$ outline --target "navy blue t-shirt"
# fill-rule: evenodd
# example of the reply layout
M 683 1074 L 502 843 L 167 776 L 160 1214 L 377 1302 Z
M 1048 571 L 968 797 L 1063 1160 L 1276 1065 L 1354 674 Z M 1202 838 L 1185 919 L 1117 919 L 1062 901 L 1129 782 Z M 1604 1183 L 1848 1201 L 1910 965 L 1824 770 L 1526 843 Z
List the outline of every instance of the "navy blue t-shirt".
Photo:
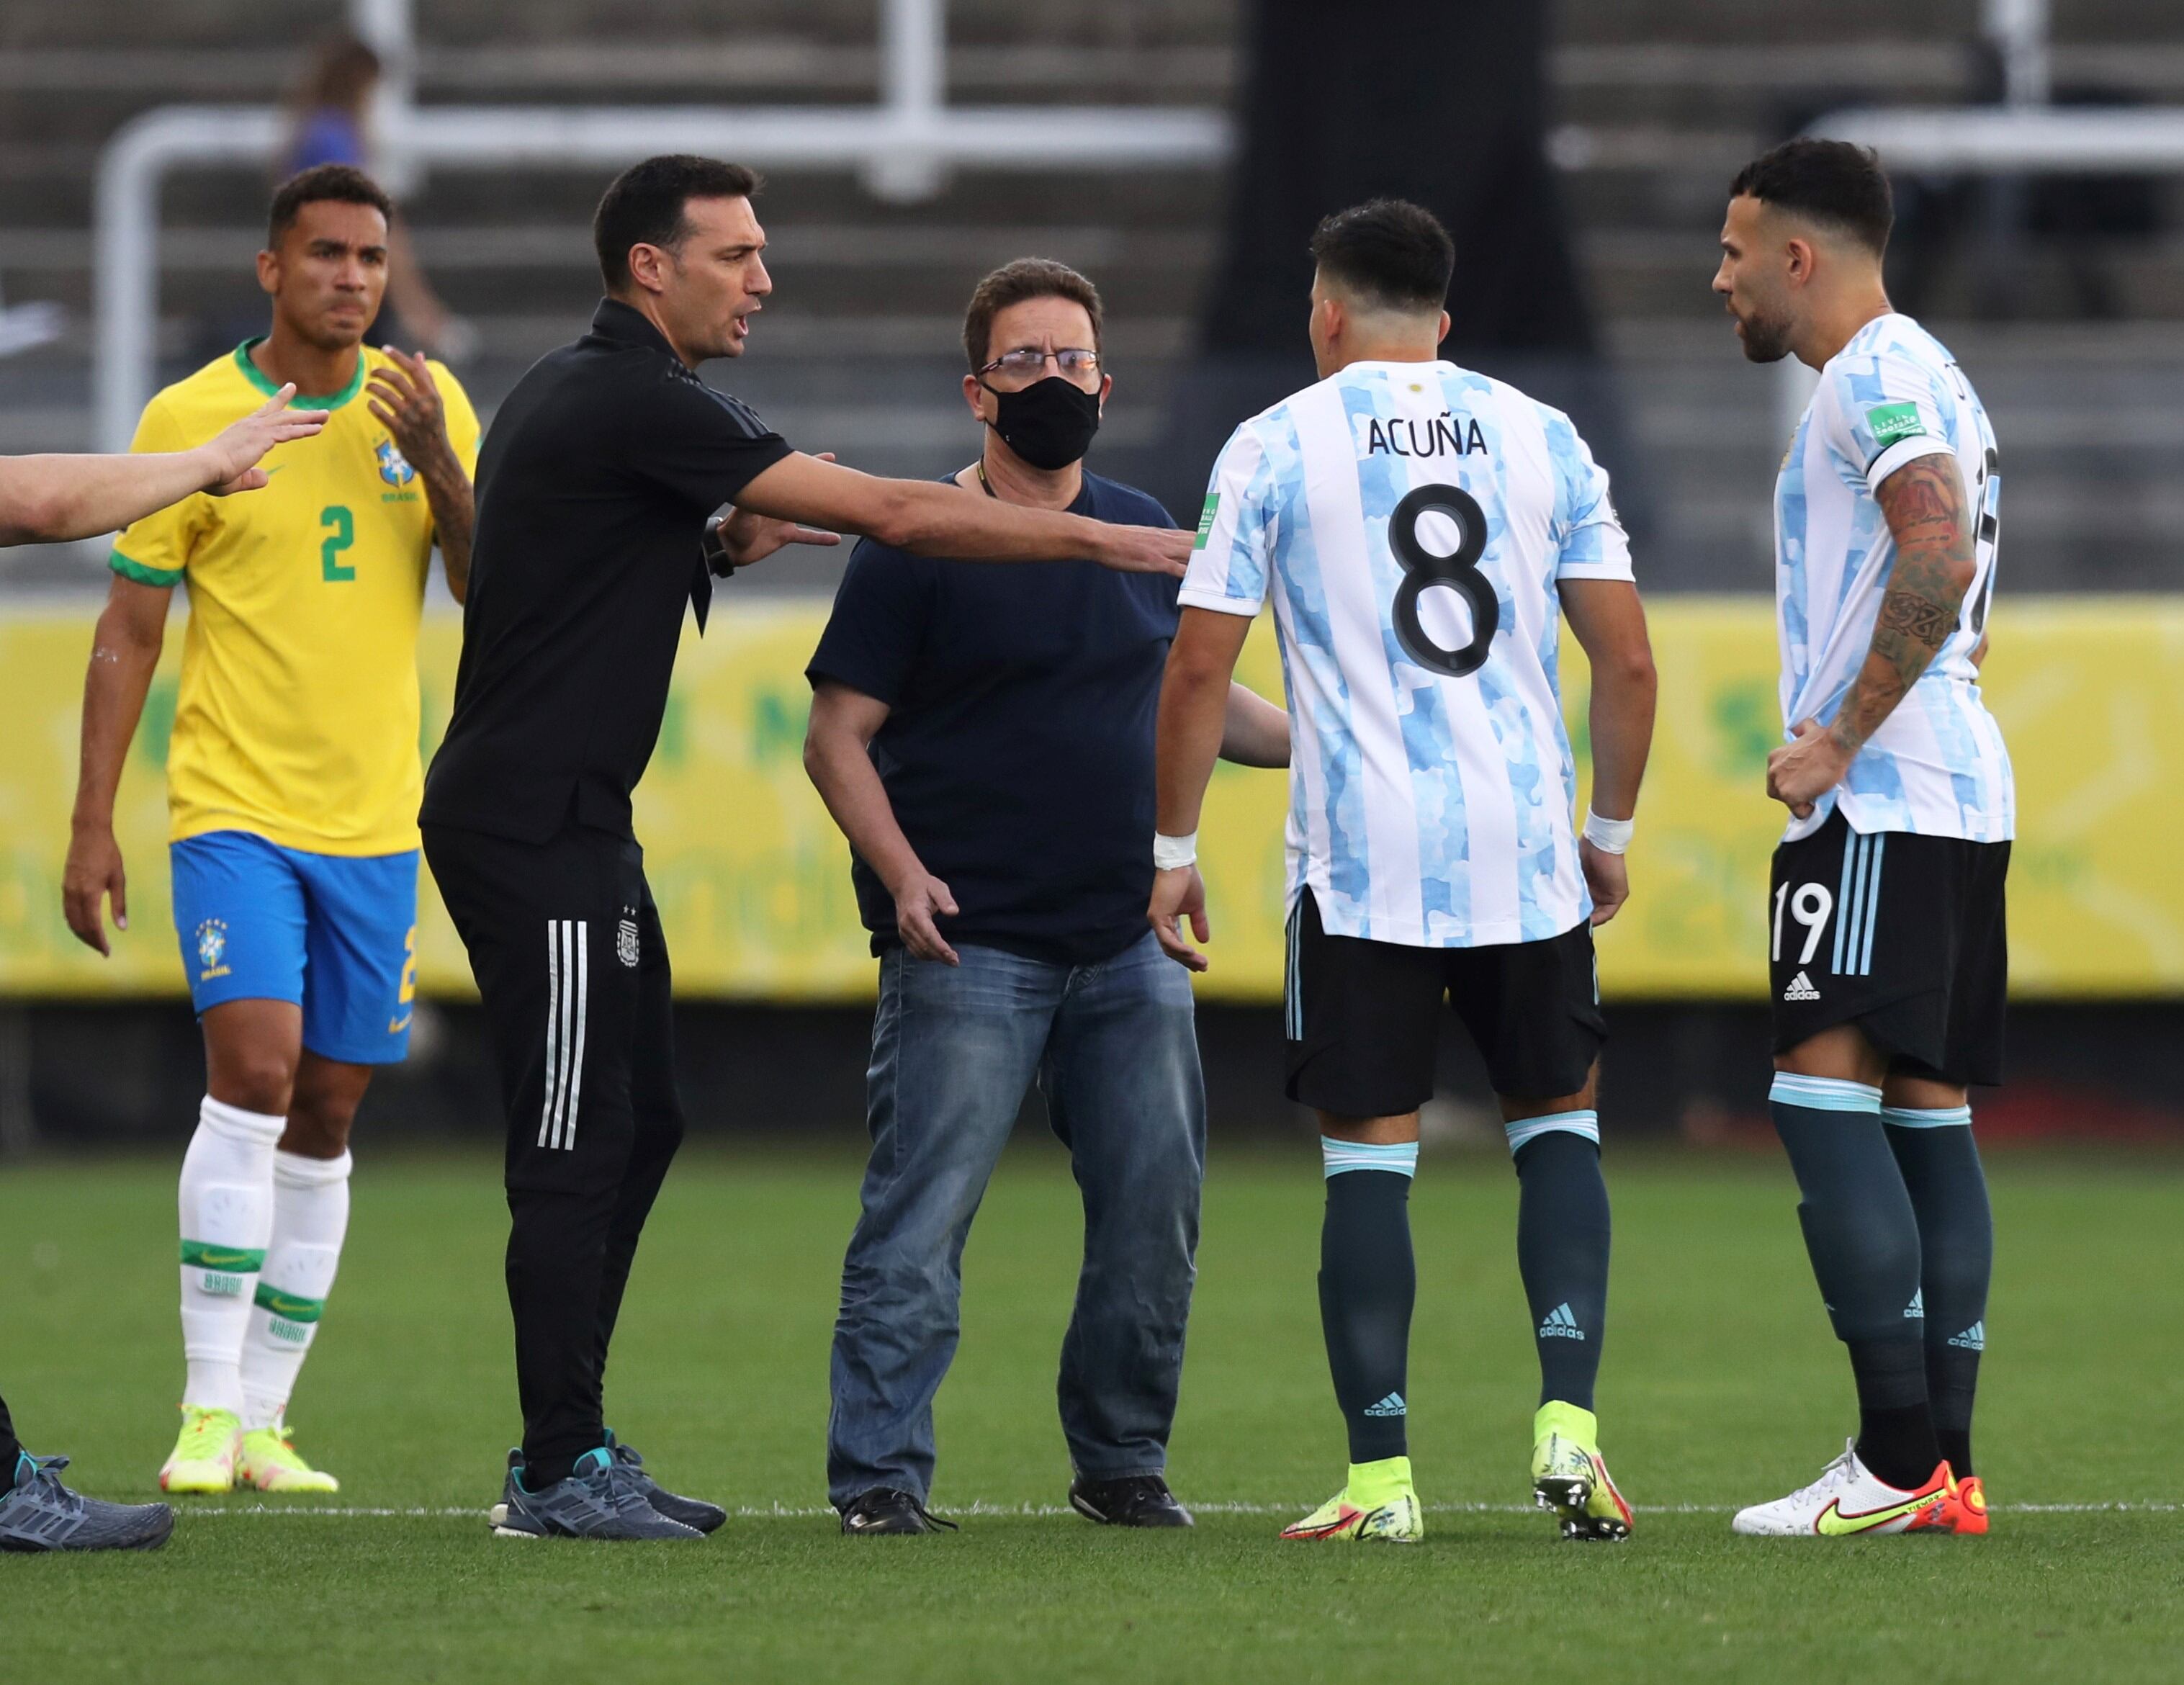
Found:
M 916 557 L 866 539 L 852 555 L 807 678 L 835 681 L 890 706 L 871 751 L 900 825 L 926 869 L 949 887 L 961 911 L 937 923 L 944 937 L 1059 963 L 1087 964 L 1110 959 L 1144 935 L 1153 869 L 1155 716 L 1167 652 L 1177 628 L 1178 580 L 1162 575 L 1116 572 L 1089 561 L 994 564 Z M 1166 511 L 1148 494 L 1089 473 L 1070 512 L 1112 522 L 1173 527 Z M 893 898 L 866 862 L 852 857 L 853 882 L 875 954 L 897 945 Z

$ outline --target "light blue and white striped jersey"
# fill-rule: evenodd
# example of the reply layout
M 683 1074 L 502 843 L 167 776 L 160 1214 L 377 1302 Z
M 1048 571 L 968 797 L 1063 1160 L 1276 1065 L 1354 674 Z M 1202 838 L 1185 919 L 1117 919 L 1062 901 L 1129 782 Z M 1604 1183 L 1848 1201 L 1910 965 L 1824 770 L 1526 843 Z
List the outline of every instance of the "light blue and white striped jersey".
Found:
M 1542 940 L 1571 929 L 1591 911 L 1575 851 L 1574 765 L 1556 686 L 1562 578 L 1631 578 L 1628 543 L 1608 497 L 1608 482 L 1567 418 L 1502 382 L 1442 363 L 1357 362 L 1239 427 L 1217 462 L 1180 602 L 1186 606 L 1250 616 L 1272 595 L 1293 728 L 1287 851 L 1291 905 L 1310 886 L 1327 933 L 1416 946 L 1464 947 Z
M 1899 831 L 1988 842 L 2013 837 L 2015 802 L 2011 767 L 1998 726 L 1985 707 L 1971 656 L 1984 631 L 1993 587 L 2000 483 L 1995 436 L 1975 392 L 1947 350 L 1909 316 L 1889 313 L 1865 325 L 1826 365 L 1784 460 L 1776 492 L 1778 626 L 1782 663 L 1780 699 L 1786 728 L 1807 717 L 1831 722 L 1864 661 L 1897 550 L 1874 493 L 1904 464 L 1927 455 L 1953 455 L 1963 481 L 1966 509 L 1976 512 L 1975 572 L 1955 628 L 1924 673 L 1853 759 L 1843 781 L 1786 833 L 1792 840 L 1815 831 L 1839 804 L 1852 829 L 1863 834 Z

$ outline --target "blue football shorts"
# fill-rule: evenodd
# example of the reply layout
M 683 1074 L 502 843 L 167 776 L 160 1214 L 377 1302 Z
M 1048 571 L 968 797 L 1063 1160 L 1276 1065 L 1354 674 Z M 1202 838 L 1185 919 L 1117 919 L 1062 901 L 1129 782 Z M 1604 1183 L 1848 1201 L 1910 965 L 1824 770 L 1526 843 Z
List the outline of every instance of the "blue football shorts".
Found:
M 185 970 L 197 1013 L 236 999 L 272 999 L 298 1003 L 303 1010 L 303 1046 L 324 1058 L 365 1065 L 398 1063 L 406 1055 L 415 990 L 419 853 L 416 850 L 376 856 L 337 856 L 292 850 L 246 832 L 221 830 L 170 845 L 173 912 Z

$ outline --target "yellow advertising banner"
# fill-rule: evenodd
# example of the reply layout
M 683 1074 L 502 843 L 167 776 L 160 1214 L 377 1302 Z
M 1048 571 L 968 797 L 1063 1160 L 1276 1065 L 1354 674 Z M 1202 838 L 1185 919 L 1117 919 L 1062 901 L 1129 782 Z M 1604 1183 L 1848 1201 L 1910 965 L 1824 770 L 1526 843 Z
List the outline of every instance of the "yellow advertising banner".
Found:
M 2020 785 L 2020 833 L 2009 882 L 2013 985 L 2020 996 L 2117 996 L 2184 994 L 2184 899 L 2175 894 L 2167 836 L 2184 802 L 2184 599 L 2003 599 L 1996 613 L 1986 689 L 2010 745 Z M 800 758 L 809 695 L 801 672 L 825 617 L 817 603 L 722 600 L 706 637 L 687 636 L 658 752 L 638 796 L 638 827 L 683 993 L 806 1001 L 866 999 L 875 976 L 848 879 L 846 847 L 805 778 Z M 1603 988 L 1620 997 L 1759 996 L 1764 990 L 1767 862 L 1783 817 L 1762 789 L 1764 755 L 1779 739 L 1772 609 L 1758 599 L 1666 598 L 1651 607 L 1662 711 L 1630 862 L 1634 899 L 1600 940 Z M 129 868 L 131 927 L 104 962 L 74 941 L 61 917 L 58 887 L 68 836 L 89 613 L 33 610 L 0 622 L 0 995 L 58 996 L 181 993 L 183 978 L 169 911 L 163 769 L 181 638 L 174 629 L 121 789 L 116 825 Z M 1204 996 L 1268 1001 L 1281 991 L 1285 781 L 1280 774 L 1222 766 L 1201 829 L 1214 939 Z M 421 652 L 426 753 L 445 723 L 460 634 L 454 616 L 429 617 Z M 469 992 L 464 956 L 427 879 L 424 885 L 420 983 L 430 993 Z M 1241 677 L 1271 697 L 1282 688 L 1270 625 L 1262 621 L 1247 647 Z M 1585 672 L 1573 645 L 1563 672 L 1572 733 L 1583 758 Z

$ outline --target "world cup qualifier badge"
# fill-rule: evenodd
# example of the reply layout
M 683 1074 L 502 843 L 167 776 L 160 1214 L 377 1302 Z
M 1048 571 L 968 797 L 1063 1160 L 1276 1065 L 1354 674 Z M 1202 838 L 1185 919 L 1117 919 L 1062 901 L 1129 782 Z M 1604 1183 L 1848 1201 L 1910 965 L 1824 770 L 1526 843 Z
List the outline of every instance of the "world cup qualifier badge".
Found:
M 415 478 L 416 471 L 406 460 L 393 440 L 388 438 L 380 444 L 375 453 L 380 476 L 387 483 L 398 488 L 406 486 Z
M 199 923 L 195 934 L 196 951 L 200 965 L 199 982 L 207 981 L 231 974 L 224 962 L 227 944 L 227 927 L 223 920 L 209 918 Z

